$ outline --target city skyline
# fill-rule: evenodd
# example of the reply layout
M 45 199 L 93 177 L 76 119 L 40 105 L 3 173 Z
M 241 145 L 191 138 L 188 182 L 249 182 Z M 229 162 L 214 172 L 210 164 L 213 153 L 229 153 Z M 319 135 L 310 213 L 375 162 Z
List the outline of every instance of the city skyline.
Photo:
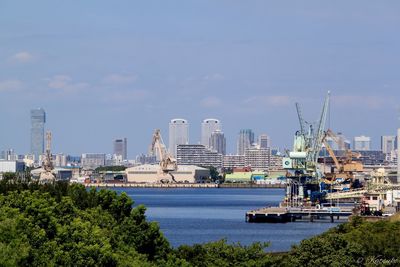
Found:
M 49 115 L 45 126 L 54 133 L 54 150 L 70 154 L 78 154 L 84 151 L 111 151 L 110 140 L 120 136 L 129 137 L 129 158 L 147 150 L 153 130 L 159 127 L 163 133 L 169 132 L 166 123 L 170 118 L 185 117 L 193 123 L 191 140 L 200 140 L 200 126 L 196 124 L 205 118 L 216 117 L 223 121 L 228 153 L 235 151 L 235 139 L 240 128 L 250 128 L 256 133 L 267 132 L 276 147 L 290 147 L 298 125 L 294 102 L 302 103 L 306 118 L 318 118 L 318 110 L 327 91 L 332 90 L 331 114 L 328 124 L 331 129 L 344 132 L 348 136 L 366 135 L 372 138 L 372 148 L 379 149 L 380 135 L 394 135 L 399 125 L 398 116 L 400 79 L 397 74 L 400 62 L 400 37 L 396 34 L 400 19 L 398 15 L 400 3 L 394 2 L 390 5 L 361 1 L 339 1 L 334 4 L 315 1 L 288 4 L 283 2 L 255 1 L 245 2 L 217 1 L 158 1 L 156 5 L 146 2 L 122 1 L 117 4 L 90 0 L 77 4 L 73 1 L 58 3 L 46 0 L 39 2 L 3 1 L 0 5 L 0 24 L 2 49 L 0 53 L 0 123 L 7 130 L 0 132 L 0 149 L 12 148 L 19 153 L 29 152 L 29 108 L 43 107 Z
M 260 145 L 260 138 L 266 138 L 269 148 L 279 149 L 283 150 L 291 147 L 290 143 L 285 147 L 271 146 L 270 136 L 264 133 L 256 133 L 251 129 L 240 129 L 233 140 L 224 141 L 224 147 L 226 147 L 226 143 L 232 143 L 230 150 L 225 150 L 228 155 L 237 155 L 239 142 L 242 132 L 251 131 L 254 141 L 253 139 L 254 144 Z M 379 140 L 373 140 L 370 136 L 358 135 L 352 137 L 353 141 L 350 148 L 354 150 L 383 150 L 382 143 L 382 137 L 388 137 L 388 135 L 380 135 Z M 75 153 L 71 153 L 64 151 L 53 150 L 56 154 L 59 153 L 70 155 L 79 155 L 87 153 L 102 154 L 106 154 L 112 156 L 115 152 L 115 140 L 123 141 L 124 145 L 124 159 L 133 159 L 137 156 L 147 153 L 147 150 L 141 151 L 137 153 L 128 154 L 129 149 L 126 143 L 127 138 L 120 139 L 113 138 L 113 147 L 105 150 L 85 151 L 80 150 Z M 184 136 L 179 137 L 180 139 L 189 141 L 189 139 L 192 140 L 189 131 L 190 122 L 185 119 L 171 119 L 168 125 L 169 129 L 168 138 L 168 149 L 171 138 L 170 134 L 171 128 L 171 124 L 177 123 L 181 125 L 182 121 L 186 125 L 184 130 L 185 132 Z M 218 127 L 221 127 L 221 122 L 217 119 L 205 119 L 200 122 L 200 132 L 198 141 L 188 142 L 184 142 L 181 144 L 187 144 L 192 145 L 201 144 L 203 126 L 205 121 L 210 120 L 218 122 Z M 47 114 L 43 108 L 37 108 L 35 109 L 31 109 L 31 114 L 30 119 L 32 120 L 33 113 L 41 112 L 42 116 L 44 120 L 40 129 L 44 134 L 44 123 L 47 123 Z M 368 138 L 368 149 L 357 149 L 354 141 L 359 138 Z M 10 149 L 19 155 L 26 155 L 31 153 L 32 149 L 26 152 L 17 151 L 14 147 L 0 144 L 0 151 L 6 152 L 9 148 Z M 333 149 L 339 145 L 330 140 L 329 142 Z M 337 133 L 340 138 L 345 138 L 342 132 L 338 131 Z M 389 136 L 395 138 L 396 136 L 391 135 Z M 44 148 L 44 138 L 43 140 L 43 150 Z M 31 136 L 32 134 L 32 128 L 31 130 Z

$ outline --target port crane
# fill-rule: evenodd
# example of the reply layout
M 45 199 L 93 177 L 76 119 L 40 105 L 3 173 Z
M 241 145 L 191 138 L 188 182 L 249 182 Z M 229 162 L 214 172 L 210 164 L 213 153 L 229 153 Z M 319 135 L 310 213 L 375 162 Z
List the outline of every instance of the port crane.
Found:
M 340 143 L 340 140 L 332 130 L 328 129 L 325 133 L 323 140 L 323 142 L 328 153 L 334 162 L 336 170 L 325 174 L 326 177 L 329 182 L 332 183 L 336 180 L 348 181 L 353 182 L 354 178 L 354 172 L 363 172 L 363 166 L 361 162 L 355 161 L 354 162 L 353 158 L 358 158 L 362 155 L 353 152 L 349 149 L 346 149 L 344 157 L 338 159 L 335 154 L 331 147 L 327 141 L 328 136 L 329 137 L 338 144 Z
M 298 116 L 300 128 L 295 134 L 294 139 L 293 150 L 288 153 L 287 157 L 283 158 L 283 168 L 287 170 L 286 179 L 287 177 L 287 184 L 286 201 L 292 203 L 302 203 L 303 199 L 310 198 L 313 192 L 319 191 L 319 183 L 322 177 L 322 174 L 318 166 L 318 159 L 322 146 L 326 121 L 329 107 L 330 92 L 328 92 L 323 105 L 321 114 L 317 123 L 311 123 L 305 120 L 304 120 L 299 103 L 296 103 L 297 116 Z
M 173 182 L 176 182 L 172 173 L 172 172 L 177 170 L 177 161 L 172 155 L 168 153 L 165 145 L 162 138 L 161 134 L 160 129 L 156 129 L 154 132 L 150 149 L 150 155 L 157 155 L 159 160 L 160 160 L 159 166 L 160 166 L 159 172 L 164 175 L 168 175 L 167 174 L 171 176 Z M 161 179 L 162 182 L 167 180 Z
M 354 179 L 354 172 L 363 172 L 364 168 L 361 162 L 355 161 L 354 162 L 353 158 L 358 158 L 362 155 L 353 152 L 349 149 L 346 149 L 344 157 L 338 159 L 327 141 L 327 137 L 329 137 L 338 144 L 340 143 L 340 140 L 332 130 L 328 129 L 325 134 L 323 141 L 325 147 L 333 161 L 335 165 L 337 171 L 334 176 L 334 179 L 339 177 L 345 179 Z
M 52 137 L 52 133 L 49 131 L 46 132 L 46 149 L 43 162 L 42 165 L 43 170 L 40 174 L 40 175 L 39 179 L 40 183 L 44 183 L 51 182 L 55 180 L 54 173 L 53 175 L 52 171 L 54 168 L 52 161 L 51 146 Z

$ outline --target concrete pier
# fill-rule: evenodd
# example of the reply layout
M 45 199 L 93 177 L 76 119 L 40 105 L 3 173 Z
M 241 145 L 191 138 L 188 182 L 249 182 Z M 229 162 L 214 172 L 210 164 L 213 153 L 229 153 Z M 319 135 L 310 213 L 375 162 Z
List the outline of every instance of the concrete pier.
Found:
M 342 217 L 350 217 L 353 213 L 353 207 L 326 207 L 322 208 L 312 207 L 307 208 L 289 207 L 269 207 L 260 209 L 246 212 L 246 222 L 293 222 L 297 220 L 302 220 L 307 219 L 311 222 L 315 222 L 313 221 L 324 218 L 330 218 L 330 222 L 334 222 L 334 218 L 335 216 L 338 220 Z

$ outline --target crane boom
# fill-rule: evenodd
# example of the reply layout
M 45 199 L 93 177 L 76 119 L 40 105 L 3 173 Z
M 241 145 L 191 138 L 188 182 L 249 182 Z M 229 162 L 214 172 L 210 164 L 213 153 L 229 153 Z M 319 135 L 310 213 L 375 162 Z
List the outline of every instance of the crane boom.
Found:
M 167 152 L 165 145 L 162 139 L 161 134 L 159 129 L 156 129 L 153 135 L 151 148 L 150 151 L 153 155 L 157 152 L 160 162 L 160 167 L 163 173 L 169 173 L 177 170 L 177 162 L 175 158 Z
M 303 136 L 305 133 L 305 122 L 302 115 L 300 104 L 296 102 L 296 104 L 295 102 L 298 117 L 300 126 L 300 132 Z

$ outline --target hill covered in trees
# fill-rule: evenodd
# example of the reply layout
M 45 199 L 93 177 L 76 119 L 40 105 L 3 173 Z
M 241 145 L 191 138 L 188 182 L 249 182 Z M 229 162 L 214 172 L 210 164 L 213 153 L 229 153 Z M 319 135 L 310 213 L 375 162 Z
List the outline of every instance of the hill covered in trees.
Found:
M 400 225 L 398 221 L 383 221 L 375 223 L 366 222 L 358 218 L 334 228 L 323 234 L 301 242 L 298 246 L 294 246 L 289 252 L 272 254 L 264 252 L 268 244 L 255 243 L 249 246 L 243 246 L 239 244 L 229 244 L 223 240 L 217 242 L 172 248 L 161 232 L 156 222 L 147 222 L 144 206 L 133 207 L 133 202 L 124 192 L 118 195 L 115 191 L 105 190 L 86 189 L 82 185 L 62 183 L 40 185 L 36 183 L 19 182 L 7 175 L 0 183 L 0 266 L 7 266 L 221 266 L 377 266 L 377 263 L 392 266 L 400 265 Z

